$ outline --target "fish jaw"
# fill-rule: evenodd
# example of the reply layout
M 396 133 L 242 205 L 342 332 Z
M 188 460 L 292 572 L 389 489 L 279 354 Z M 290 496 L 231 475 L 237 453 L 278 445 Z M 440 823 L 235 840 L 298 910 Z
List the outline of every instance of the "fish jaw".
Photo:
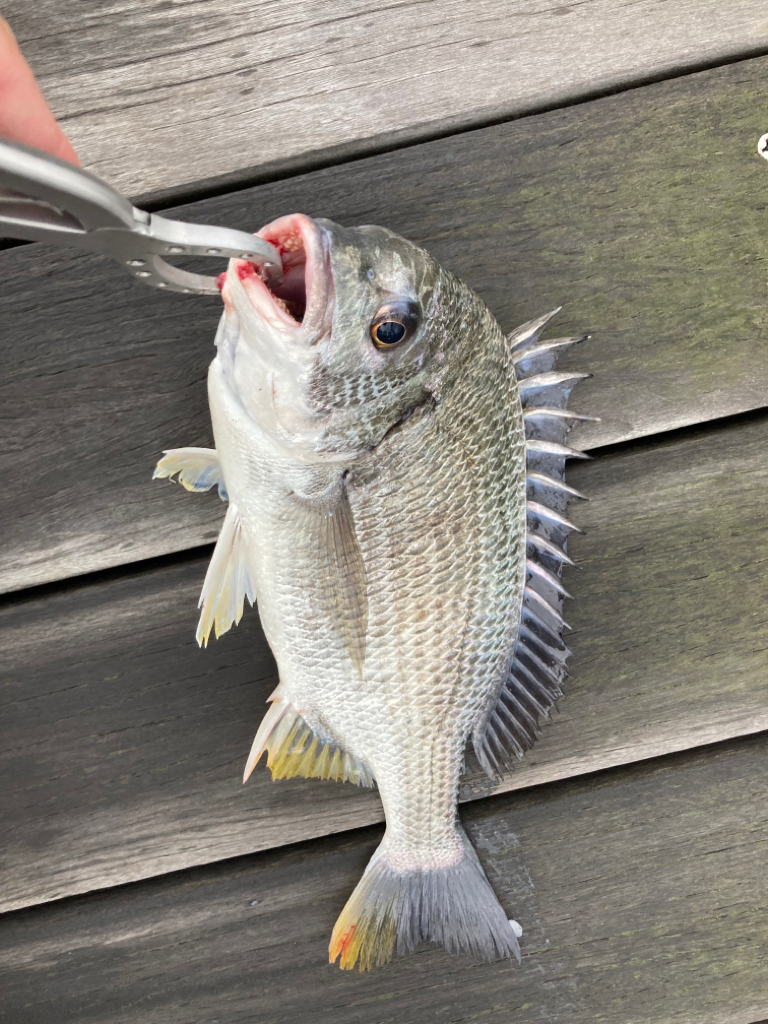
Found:
M 318 347 L 330 332 L 333 313 L 333 283 L 328 261 L 328 240 L 325 230 L 301 213 L 281 218 L 262 228 L 258 234 L 279 249 L 284 273 L 279 286 L 263 280 L 255 263 L 240 259 L 231 260 L 221 288 L 224 312 L 217 337 L 217 356 L 227 388 L 252 420 L 276 446 L 295 458 L 302 452 L 301 437 L 316 428 L 318 412 L 307 399 L 307 384 L 318 361 Z
M 240 319 L 247 324 L 253 321 L 265 323 L 283 344 L 294 346 L 316 346 L 328 323 L 328 308 L 332 293 L 332 280 L 328 265 L 328 243 L 326 231 L 310 218 L 302 214 L 292 214 L 275 220 L 258 231 L 257 235 L 272 244 L 279 251 L 282 267 L 282 279 L 279 284 L 271 284 L 264 279 L 255 263 L 242 259 L 232 259 L 221 287 L 225 307 L 234 306 Z
M 365 457 L 412 411 L 431 402 L 432 336 L 424 329 L 412 344 L 388 354 L 378 350 L 371 341 L 370 324 L 379 311 L 395 301 L 420 302 L 427 323 L 438 277 L 435 264 L 423 251 L 381 228 L 344 228 L 329 221 L 314 221 L 300 213 L 277 219 L 258 233 L 280 251 L 284 280 L 277 286 L 261 278 L 255 263 L 233 259 L 221 287 L 225 308 L 217 344 L 228 385 L 250 416 L 288 459 L 305 463 L 329 462 L 340 466 L 340 472 Z

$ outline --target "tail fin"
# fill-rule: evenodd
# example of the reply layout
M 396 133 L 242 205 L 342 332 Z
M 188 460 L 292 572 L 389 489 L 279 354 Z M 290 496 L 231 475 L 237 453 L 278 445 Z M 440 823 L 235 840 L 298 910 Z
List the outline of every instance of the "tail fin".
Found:
M 329 962 L 334 963 L 340 956 L 339 967 L 351 970 L 357 963 L 361 971 L 387 963 L 395 956 L 411 952 L 422 942 L 435 942 L 443 945 L 450 954 L 462 953 L 484 961 L 515 957 L 519 962 L 520 951 L 514 928 L 498 901 L 469 840 L 462 832 L 463 850 L 461 858 L 449 867 L 396 872 L 388 856 L 386 835 L 335 924 L 329 947 Z

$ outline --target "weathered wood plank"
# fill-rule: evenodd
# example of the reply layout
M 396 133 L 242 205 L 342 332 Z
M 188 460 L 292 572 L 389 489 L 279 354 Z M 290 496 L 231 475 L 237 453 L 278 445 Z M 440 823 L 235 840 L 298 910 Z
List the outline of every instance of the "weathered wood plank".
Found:
M 410 0 L 372 5 L 364 0 L 275 0 L 255 5 L 249 0 L 167 4 L 161 0 L 80 0 L 76 6 L 57 0 L 31 5 L 23 0 L 6 0 L 3 13 L 10 19 L 52 105 L 88 167 L 130 195 L 168 195 L 204 181 L 231 182 L 364 153 L 375 148 L 511 116 L 687 68 L 703 66 L 768 49 L 768 29 L 761 0 L 681 0 L 661 5 L 652 0 L 568 2 L 549 7 L 521 0 L 500 4 L 494 0 Z
M 420 1024 L 425 1020 L 497 1024 L 542 1022 L 641 1024 L 694 1021 L 698 1024 L 749 1024 L 765 1017 L 768 1001 L 765 949 L 768 941 L 768 892 L 765 885 L 765 847 L 768 840 L 768 742 L 764 736 L 488 801 L 464 809 L 463 818 L 503 906 L 524 927 L 522 966 L 507 962 L 483 965 L 430 948 L 369 974 L 345 973 L 327 964 L 327 946 L 333 922 L 381 836 L 380 829 L 253 857 L 11 915 L 2 920 L 3 1016 L 14 1024 L 54 1020 L 63 1024 L 208 1024 L 213 1020 L 236 1024 L 353 1024 Z
M 6 653 L 0 745 L 0 781 L 4 805 L 0 893 L 3 909 L 38 902 L 379 821 L 382 813 L 377 793 L 315 780 L 272 783 L 266 768 L 258 768 L 245 788 L 240 783 L 242 767 L 275 680 L 274 667 L 253 611 L 238 628 L 202 652 L 195 645 L 196 600 L 206 567 L 203 558 L 34 600 L 9 602 L 0 615 L 0 641 Z M 567 613 L 572 624 L 573 676 L 553 723 L 502 789 L 521 788 L 768 728 L 765 664 L 768 618 L 764 599 L 768 533 L 766 517 L 768 417 L 754 421 L 600 458 L 572 474 L 573 481 L 594 500 L 572 513 L 590 532 L 571 546 L 581 568 L 565 581 L 577 599 Z M 471 776 L 463 789 L 464 800 L 489 793 L 487 781 Z
M 252 227 L 294 208 L 352 223 L 381 222 L 423 244 L 481 293 L 506 328 L 564 302 L 557 331 L 593 330 L 594 340 L 569 362 L 596 375 L 579 391 L 580 406 L 603 419 L 580 436 L 589 447 L 763 406 L 768 392 L 768 308 L 765 304 L 763 207 L 768 175 L 753 145 L 765 128 L 763 106 L 768 60 L 760 59 L 493 128 L 185 207 L 184 216 Z M 107 261 L 30 246 L 0 253 L 0 330 L 5 356 L 0 383 L 3 415 L 0 588 L 8 590 L 202 544 L 215 538 L 222 506 L 189 500 L 181 490 L 150 481 L 152 466 L 162 448 L 210 441 L 204 379 L 219 309 L 218 300 L 154 294 L 140 288 Z

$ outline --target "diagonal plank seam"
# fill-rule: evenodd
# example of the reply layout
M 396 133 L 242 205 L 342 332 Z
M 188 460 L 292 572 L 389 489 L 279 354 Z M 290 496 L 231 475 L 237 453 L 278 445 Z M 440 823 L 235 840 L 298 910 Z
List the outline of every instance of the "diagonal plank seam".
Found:
M 483 116 L 479 113 L 465 120 L 459 119 L 449 124 L 429 123 L 368 140 L 362 139 L 355 144 L 348 143 L 295 156 L 287 166 L 278 162 L 227 173 L 219 178 L 204 179 L 192 186 L 179 186 L 140 194 L 132 199 L 149 212 L 161 212 L 171 204 L 175 206 L 217 198 L 253 187 L 287 181 L 306 174 L 414 148 L 420 145 L 456 137 L 592 102 L 600 99 L 638 91 L 650 85 L 671 81 L 768 56 L 768 47 L 756 46 L 714 60 L 685 62 L 677 68 L 643 76 L 626 82 L 583 91 L 571 97 L 490 114 Z
M 384 826 L 383 818 L 379 821 L 364 824 L 267 848 L 209 860 L 205 862 L 166 871 L 158 870 L 155 874 L 111 885 L 97 886 L 85 890 L 0 911 L 0 921 L 25 920 L 53 908 L 82 905 L 92 897 L 120 893 L 139 886 L 172 886 L 214 869 L 235 870 L 244 866 L 284 855 L 295 855 L 335 843 L 378 834 Z M 629 777 L 633 772 L 651 772 L 658 768 L 668 768 L 685 763 L 692 757 L 705 757 L 721 752 L 736 752 L 768 738 L 768 729 L 693 746 L 630 762 L 592 770 L 582 774 L 535 783 L 516 791 L 502 789 L 471 798 L 472 811 L 479 813 L 503 800 L 520 795 L 528 802 L 556 799 L 570 788 L 597 784 L 612 777 L 617 782 Z M 463 798 L 462 805 L 470 802 Z
M 211 559 L 215 544 L 203 544 L 88 572 L 0 593 L 0 610 L 10 605 L 35 601 L 48 596 L 114 581 L 199 559 Z M 659 448 L 676 443 L 688 437 L 705 437 L 739 425 L 768 421 L 768 406 L 762 408 L 743 411 L 704 422 L 689 424 L 652 434 L 594 447 L 583 445 L 593 461 L 632 452 Z

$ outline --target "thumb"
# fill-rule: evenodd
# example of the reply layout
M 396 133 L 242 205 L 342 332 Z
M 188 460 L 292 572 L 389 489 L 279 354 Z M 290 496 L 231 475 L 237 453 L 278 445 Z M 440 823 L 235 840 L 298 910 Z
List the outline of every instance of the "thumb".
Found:
M 72 146 L 53 116 L 21 51 L 8 22 L 0 16 L 0 135 L 44 151 L 52 155 L 79 165 L 79 161 Z

